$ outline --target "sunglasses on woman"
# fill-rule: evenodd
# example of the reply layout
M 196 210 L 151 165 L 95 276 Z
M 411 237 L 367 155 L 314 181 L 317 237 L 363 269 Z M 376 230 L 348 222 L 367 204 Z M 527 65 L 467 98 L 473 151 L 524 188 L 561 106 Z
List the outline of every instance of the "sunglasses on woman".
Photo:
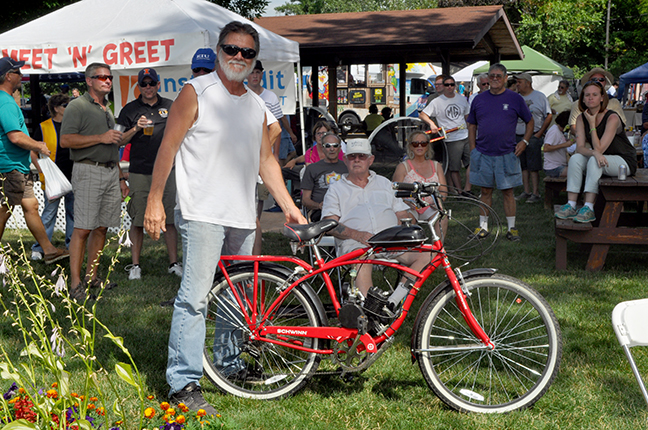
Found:
M 430 143 L 426 141 L 413 141 L 412 143 L 411 141 L 411 146 L 416 148 L 417 147 L 425 147 Z

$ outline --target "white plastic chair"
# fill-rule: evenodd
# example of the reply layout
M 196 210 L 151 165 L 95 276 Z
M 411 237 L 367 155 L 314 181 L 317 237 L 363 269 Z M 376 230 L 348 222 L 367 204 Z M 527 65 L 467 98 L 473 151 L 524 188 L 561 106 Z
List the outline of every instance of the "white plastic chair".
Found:
M 612 324 L 617 337 L 620 344 L 624 350 L 633 372 L 636 378 L 645 401 L 648 406 L 648 392 L 634 360 L 630 348 L 636 346 L 648 346 L 648 299 L 641 299 L 632 301 L 620 302 L 614 309 L 612 313 Z

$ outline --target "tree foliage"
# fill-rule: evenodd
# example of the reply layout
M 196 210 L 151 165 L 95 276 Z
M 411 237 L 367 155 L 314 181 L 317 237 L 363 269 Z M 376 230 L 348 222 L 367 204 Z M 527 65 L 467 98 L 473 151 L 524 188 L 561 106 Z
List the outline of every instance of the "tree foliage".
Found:
M 289 0 L 289 2 L 281 6 L 275 8 L 275 10 L 286 15 L 355 12 L 390 10 L 411 10 L 433 8 L 437 7 L 437 0 Z
M 4 32 L 71 4 L 81 0 L 21 0 L 19 1 L 10 1 L 11 5 L 9 7 L 5 7 L 0 15 L 0 33 Z M 254 18 L 259 17 L 263 14 L 269 3 L 269 0 L 207 0 L 247 18 Z M 112 2 L 108 1 L 105 7 L 110 7 Z

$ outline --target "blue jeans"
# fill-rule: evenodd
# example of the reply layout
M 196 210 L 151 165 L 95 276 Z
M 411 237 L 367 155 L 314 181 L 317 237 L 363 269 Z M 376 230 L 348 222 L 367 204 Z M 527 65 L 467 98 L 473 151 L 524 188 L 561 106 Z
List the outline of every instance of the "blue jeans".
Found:
M 202 360 L 206 329 L 205 324 L 209 293 L 213 284 L 214 275 L 221 255 L 251 254 L 255 230 L 239 229 L 204 222 L 184 220 L 179 210 L 175 210 L 175 222 L 182 239 L 183 255 L 183 276 L 174 307 L 168 347 L 168 360 L 166 378 L 170 388 L 169 396 L 176 393 L 192 382 L 198 383 L 203 374 Z
M 50 201 L 45 199 L 44 209 L 41 215 L 41 219 L 46 231 L 47 236 L 51 243 L 57 217 L 58 209 L 61 198 L 58 198 Z M 68 249 L 74 227 L 74 194 L 71 192 L 64 196 L 65 202 L 64 202 L 66 218 L 65 245 Z M 37 243 L 33 243 L 31 250 L 44 253 L 43 248 Z

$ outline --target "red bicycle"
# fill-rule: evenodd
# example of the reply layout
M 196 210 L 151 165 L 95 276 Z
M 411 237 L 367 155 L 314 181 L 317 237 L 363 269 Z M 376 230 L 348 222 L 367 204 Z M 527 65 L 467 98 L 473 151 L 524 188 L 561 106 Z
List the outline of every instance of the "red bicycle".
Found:
M 427 297 L 415 319 L 410 350 L 430 388 L 449 407 L 460 411 L 499 413 L 530 407 L 546 392 L 557 374 L 562 352 L 561 332 L 556 317 L 545 299 L 529 285 L 513 277 L 497 274 L 495 269 L 458 270 L 452 268 L 435 226 L 448 212 L 442 207 L 437 183 L 415 184 L 394 183 L 399 195 L 413 198 L 419 205 L 424 206 L 423 197 L 432 195 L 439 211 L 430 221 L 431 244 L 426 244 L 426 234 L 421 227 L 407 223 L 375 234 L 368 247 L 325 261 L 318 246 L 318 240 L 338 224 L 332 219 L 306 225 L 285 225 L 284 234 L 290 238 L 293 251 L 311 247 L 315 257 L 313 265 L 295 256 L 223 256 L 210 294 L 204 357 L 204 372 L 222 391 L 245 398 L 272 399 L 296 393 L 314 375 L 320 373 L 338 373 L 343 375 L 364 370 L 374 363 L 394 341 L 394 333 L 400 329 L 424 283 L 437 268 L 441 267 L 447 277 Z M 381 288 L 373 287 L 365 298 L 354 285 L 357 266 L 364 264 L 385 270 L 396 269 L 398 280 L 403 273 L 415 280 L 403 301 L 395 308 L 388 306 L 393 287 L 384 281 Z M 420 273 L 389 259 L 390 255 L 403 252 L 430 252 L 432 260 Z M 235 373 L 223 357 L 233 359 L 238 367 Z M 383 270 L 374 270 L 375 277 L 384 275 Z M 322 284 L 319 296 L 313 287 Z M 338 297 L 335 283 L 342 287 Z

